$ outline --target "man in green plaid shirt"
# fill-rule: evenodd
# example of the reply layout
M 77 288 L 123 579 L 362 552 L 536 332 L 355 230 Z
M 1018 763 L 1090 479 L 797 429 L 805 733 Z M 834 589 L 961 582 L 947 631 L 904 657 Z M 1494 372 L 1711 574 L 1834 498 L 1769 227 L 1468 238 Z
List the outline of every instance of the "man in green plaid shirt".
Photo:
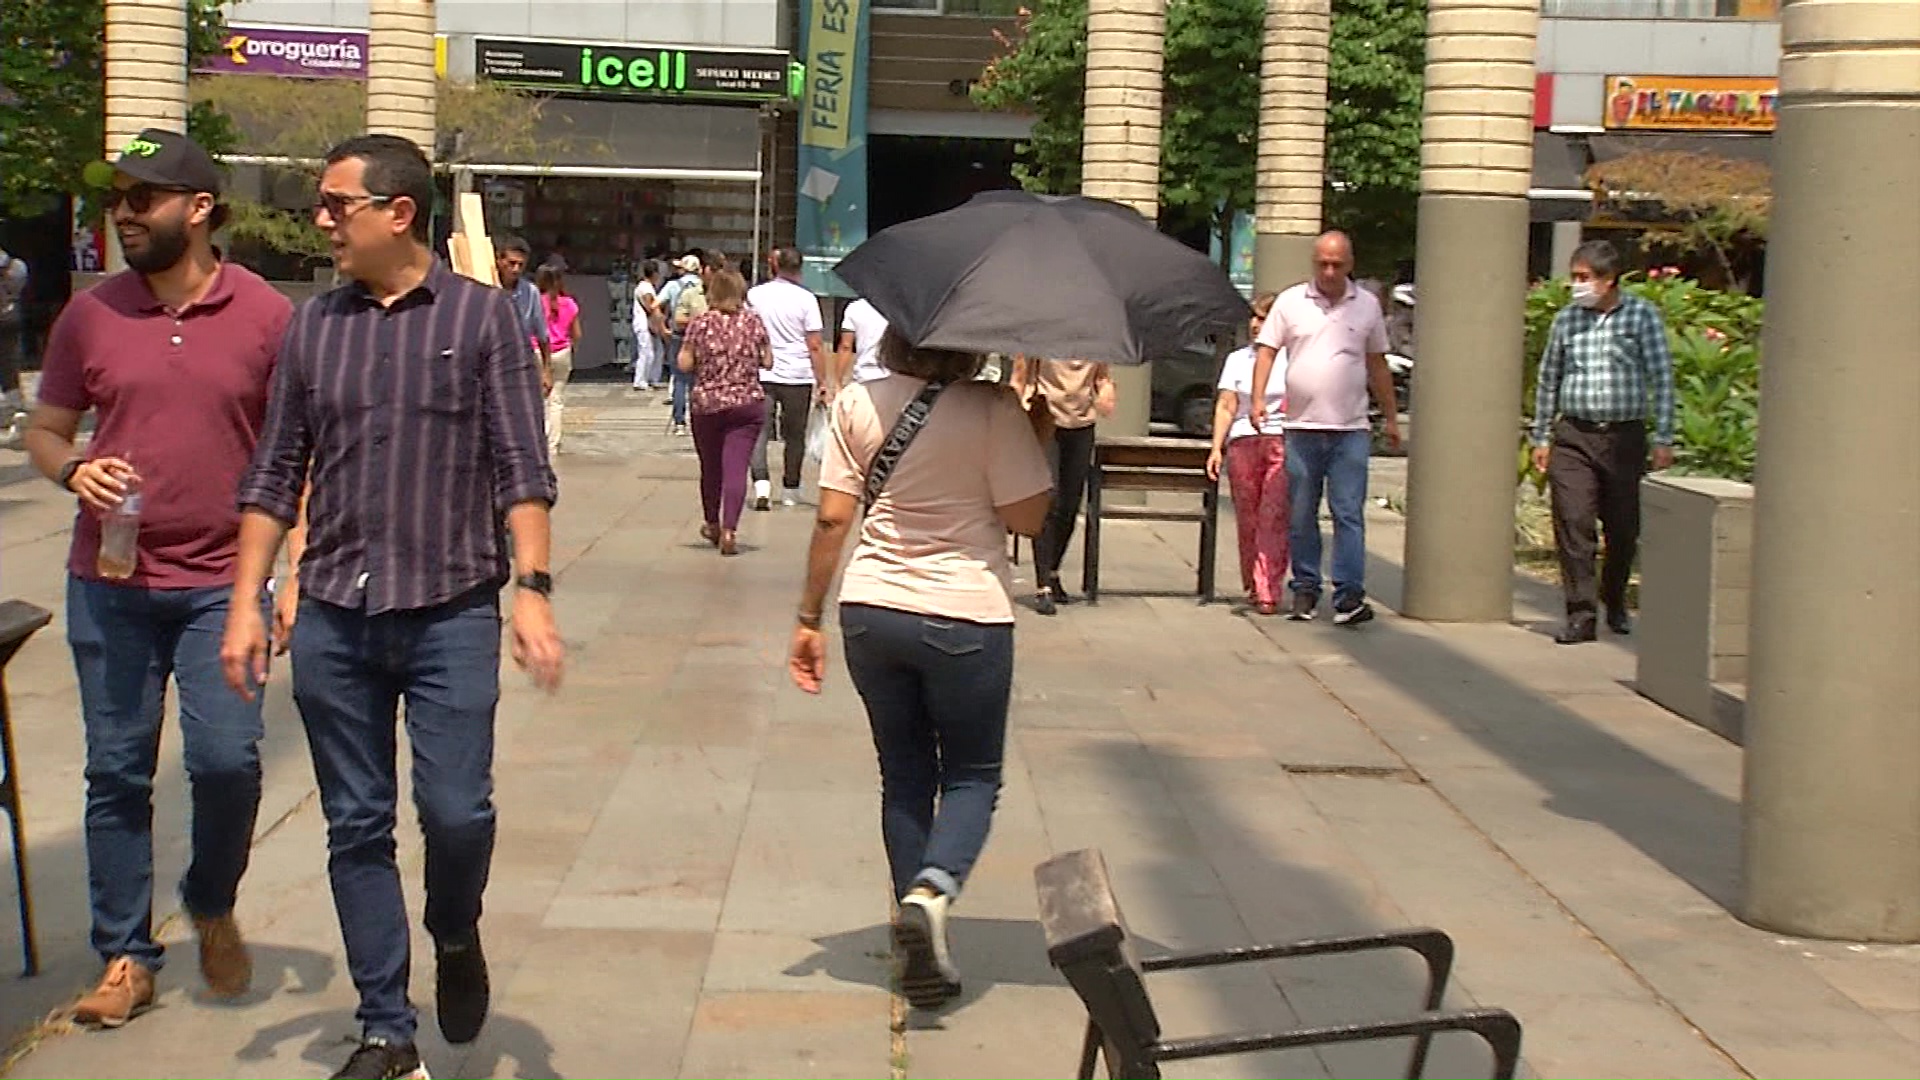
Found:
M 1605 608 L 1608 627 L 1618 635 L 1630 632 L 1625 593 L 1636 552 L 1640 521 L 1639 484 L 1648 464 L 1647 417 L 1653 414 L 1652 465 L 1655 470 L 1668 468 L 1673 460 L 1674 400 L 1671 358 L 1664 321 L 1652 303 L 1619 290 L 1619 255 L 1610 243 L 1595 240 L 1577 247 L 1570 263 L 1574 303 L 1557 314 L 1540 364 L 1532 434 L 1534 463 L 1548 475 L 1556 543 L 1566 601 L 1567 624 L 1555 637 L 1561 645 L 1592 641 L 1597 637 L 1596 602 Z M 1595 593 L 1596 522 L 1606 535 L 1606 555 Z

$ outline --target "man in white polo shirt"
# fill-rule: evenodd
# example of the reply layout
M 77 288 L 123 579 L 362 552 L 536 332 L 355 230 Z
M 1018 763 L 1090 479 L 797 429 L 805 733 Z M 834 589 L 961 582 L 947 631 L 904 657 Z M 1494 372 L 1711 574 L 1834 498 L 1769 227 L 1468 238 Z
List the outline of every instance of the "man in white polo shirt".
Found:
M 1285 352 L 1286 454 L 1291 510 L 1291 602 L 1287 617 L 1297 621 L 1314 619 L 1320 600 L 1322 543 L 1317 514 L 1324 493 L 1333 522 L 1332 582 L 1334 623 L 1354 627 L 1374 617 L 1363 586 L 1366 558 L 1364 519 L 1371 443 L 1368 392 L 1383 411 L 1386 438 L 1396 449 L 1400 441 L 1394 393 L 1385 357 L 1388 345 L 1383 312 L 1377 299 L 1349 278 L 1354 262 L 1350 238 L 1333 230 L 1315 240 L 1313 278 L 1281 293 L 1257 338 L 1252 400 L 1263 401 L 1278 353 Z M 1262 421 L 1258 412 L 1250 418 L 1258 431 Z
M 791 246 L 774 249 L 768 260 L 776 277 L 749 290 L 748 303 L 766 325 L 775 364 L 760 375 L 766 395 L 767 418 L 753 452 L 754 509 L 770 510 L 771 492 L 768 447 L 770 432 L 778 424 L 783 445 L 782 504 L 797 506 L 805 457 L 807 424 L 817 387 L 824 400 L 832 385 L 823 338 L 824 325 L 817 297 L 801 283 L 803 264 L 801 251 Z
M 843 385 L 852 382 L 867 382 L 884 377 L 890 373 L 879 360 L 879 344 L 889 326 L 889 321 L 867 299 L 861 298 L 850 303 L 843 314 L 838 346 L 838 381 Z

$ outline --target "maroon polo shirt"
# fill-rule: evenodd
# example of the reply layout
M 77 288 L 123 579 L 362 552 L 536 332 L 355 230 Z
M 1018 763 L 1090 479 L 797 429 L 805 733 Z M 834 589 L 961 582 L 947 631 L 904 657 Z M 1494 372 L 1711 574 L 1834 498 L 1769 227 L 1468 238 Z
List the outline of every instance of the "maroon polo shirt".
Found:
M 78 411 L 96 410 L 98 420 L 88 456 L 118 456 L 130 459 L 143 480 L 143 504 L 136 571 L 124 584 L 155 588 L 223 586 L 233 583 L 239 518 L 234 495 L 256 447 L 267 403 L 269 381 L 292 309 L 287 299 L 246 268 L 224 263 L 205 297 L 180 312 L 167 311 L 138 272 L 121 272 L 73 298 L 54 324 L 46 349 L 39 398 L 41 404 Z M 69 568 L 80 579 L 98 579 L 99 517 L 83 506 L 76 518 Z

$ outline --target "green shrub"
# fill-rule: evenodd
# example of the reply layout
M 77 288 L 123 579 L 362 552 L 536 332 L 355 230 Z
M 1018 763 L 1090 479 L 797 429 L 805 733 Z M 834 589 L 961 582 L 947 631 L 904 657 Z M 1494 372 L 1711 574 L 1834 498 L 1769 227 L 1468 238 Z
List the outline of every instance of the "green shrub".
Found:
M 1650 275 L 1632 274 L 1623 279 L 1623 288 L 1655 304 L 1667 326 L 1674 365 L 1676 417 L 1676 472 L 1748 481 L 1752 478 L 1757 431 L 1759 346 L 1765 302 L 1749 295 L 1704 288 L 1694 281 L 1657 271 Z M 1570 302 L 1570 286 L 1564 278 L 1539 284 L 1528 293 L 1526 308 L 1526 357 L 1521 410 L 1531 418 L 1539 364 L 1554 316 Z M 1544 478 L 1533 471 L 1524 446 L 1519 461 L 1521 477 L 1543 487 Z

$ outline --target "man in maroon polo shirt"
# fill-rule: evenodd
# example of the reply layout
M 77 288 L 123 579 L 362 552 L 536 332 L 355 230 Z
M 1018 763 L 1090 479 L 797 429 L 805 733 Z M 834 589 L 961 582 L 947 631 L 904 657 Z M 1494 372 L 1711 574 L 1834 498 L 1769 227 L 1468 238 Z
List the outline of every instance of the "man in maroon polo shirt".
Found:
M 167 676 L 177 689 L 184 760 L 191 787 L 191 860 L 180 886 L 181 903 L 197 929 L 202 973 L 215 994 L 234 997 L 249 988 L 252 964 L 231 913 L 248 858 L 260 792 L 261 706 L 228 692 L 218 656 L 234 578 L 239 518 L 234 495 L 256 445 L 280 343 L 292 305 L 251 271 L 218 261 L 210 237 L 224 218 L 221 170 L 201 147 L 179 134 L 149 128 L 129 143 L 113 167 L 106 201 L 129 269 L 74 297 L 52 328 L 26 446 L 36 468 L 79 499 L 69 564 L 67 632 L 78 674 L 87 749 L 86 833 L 93 945 L 107 966 L 101 983 L 74 1010 L 80 1021 L 116 1027 L 152 1003 L 164 949 L 152 937 L 152 797 Z M 99 558 L 104 520 L 138 505 L 132 568 Z M 96 412 L 97 430 L 84 452 L 74 442 L 87 411 Z

